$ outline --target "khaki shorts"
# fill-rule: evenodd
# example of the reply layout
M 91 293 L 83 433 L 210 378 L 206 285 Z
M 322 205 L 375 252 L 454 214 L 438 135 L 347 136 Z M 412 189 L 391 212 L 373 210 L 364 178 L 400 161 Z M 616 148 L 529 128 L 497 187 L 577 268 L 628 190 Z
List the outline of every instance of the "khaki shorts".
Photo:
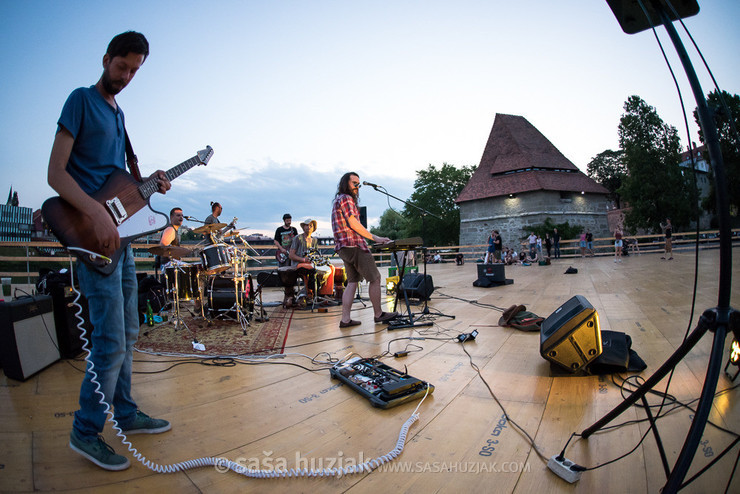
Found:
M 356 283 L 365 280 L 371 283 L 380 279 L 381 275 L 375 263 L 373 256 L 368 252 L 356 247 L 345 247 L 340 249 L 337 253 L 343 261 L 348 283 Z
M 671 251 L 672 249 L 672 238 L 666 238 L 665 241 L 665 250 L 667 251 Z

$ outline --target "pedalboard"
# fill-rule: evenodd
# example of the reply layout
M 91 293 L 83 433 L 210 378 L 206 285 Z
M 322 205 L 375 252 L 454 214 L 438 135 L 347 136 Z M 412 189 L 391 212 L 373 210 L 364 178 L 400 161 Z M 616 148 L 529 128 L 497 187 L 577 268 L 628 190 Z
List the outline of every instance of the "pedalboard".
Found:
M 330 373 L 331 377 L 340 380 L 371 402 L 373 406 L 385 409 L 418 399 L 425 395 L 433 392 L 435 386 L 431 384 L 392 368 L 376 359 L 355 357 L 349 360 L 338 364 L 331 368 Z

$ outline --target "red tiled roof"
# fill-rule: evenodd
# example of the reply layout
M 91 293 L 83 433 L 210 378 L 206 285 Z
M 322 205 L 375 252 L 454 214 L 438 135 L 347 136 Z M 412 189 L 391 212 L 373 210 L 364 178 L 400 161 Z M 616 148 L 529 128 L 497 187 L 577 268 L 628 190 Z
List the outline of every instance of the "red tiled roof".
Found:
M 543 135 L 523 117 L 513 115 L 497 114 L 479 166 L 457 199 L 459 202 L 539 190 L 546 190 L 608 194 L 606 189 L 584 174 L 569 160 Z

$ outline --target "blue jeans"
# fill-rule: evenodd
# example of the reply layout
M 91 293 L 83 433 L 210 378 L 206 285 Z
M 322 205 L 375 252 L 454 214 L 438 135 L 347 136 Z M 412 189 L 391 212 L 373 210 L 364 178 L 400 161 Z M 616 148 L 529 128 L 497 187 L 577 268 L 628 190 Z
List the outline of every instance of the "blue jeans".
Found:
M 555 258 L 560 258 L 560 247 L 559 242 L 554 242 Z
M 135 420 L 137 406 L 131 395 L 131 378 L 133 346 L 137 339 L 139 330 L 138 307 L 138 287 L 132 250 L 128 245 L 114 272 L 107 276 L 102 275 L 80 262 L 76 263 L 81 290 L 88 300 L 90 318 L 93 328 L 92 335 L 86 335 L 90 341 L 91 351 L 90 359 L 93 363 L 95 372 L 106 402 L 114 408 L 116 419 L 124 429 Z M 101 397 L 96 391 L 96 386 L 91 380 L 90 363 L 82 383 L 79 400 L 80 410 L 75 412 L 73 428 L 77 436 L 82 439 L 90 439 L 102 431 L 107 417 L 102 406 L 99 402 Z

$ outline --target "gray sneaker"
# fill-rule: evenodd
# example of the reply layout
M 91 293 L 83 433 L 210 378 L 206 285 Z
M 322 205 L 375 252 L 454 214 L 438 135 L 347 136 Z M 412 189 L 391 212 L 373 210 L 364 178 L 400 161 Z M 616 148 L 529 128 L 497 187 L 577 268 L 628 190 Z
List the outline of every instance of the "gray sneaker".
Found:
M 144 434 L 142 433 L 151 434 L 165 432 L 171 429 L 171 425 L 168 421 L 161 419 L 155 419 L 150 417 L 137 409 L 134 422 L 127 428 L 122 428 L 124 434 L 130 435 L 133 434 Z
M 130 467 L 130 461 L 125 457 L 117 454 L 105 441 L 99 434 L 94 440 L 86 441 L 78 438 L 73 430 L 70 435 L 70 439 L 69 446 L 71 449 L 103 469 L 114 471 L 124 470 Z

